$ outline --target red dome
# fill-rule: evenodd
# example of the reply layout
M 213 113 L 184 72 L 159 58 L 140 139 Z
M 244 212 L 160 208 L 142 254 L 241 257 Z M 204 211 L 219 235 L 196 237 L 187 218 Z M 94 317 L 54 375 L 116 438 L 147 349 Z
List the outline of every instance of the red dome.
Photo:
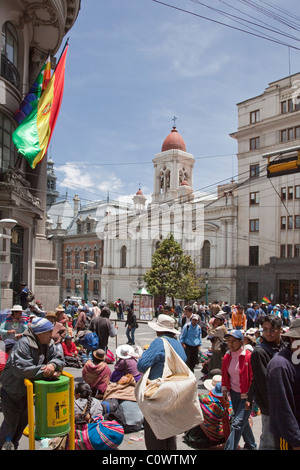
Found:
M 166 138 L 163 143 L 162 148 L 162 152 L 173 149 L 177 149 L 186 152 L 186 146 L 184 141 L 180 134 L 178 132 L 175 126 L 172 130 L 171 132 Z

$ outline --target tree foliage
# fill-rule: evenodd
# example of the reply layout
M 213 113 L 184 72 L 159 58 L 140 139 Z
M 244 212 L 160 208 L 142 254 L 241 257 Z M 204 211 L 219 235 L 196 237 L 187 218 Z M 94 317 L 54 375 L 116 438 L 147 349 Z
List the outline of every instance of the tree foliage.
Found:
M 152 257 L 152 265 L 151 269 L 147 271 L 143 278 L 149 292 L 154 295 L 162 295 L 166 297 L 171 297 L 173 305 L 175 299 L 179 299 L 190 300 L 200 298 L 203 294 L 203 287 L 200 286 L 200 280 L 196 276 L 196 266 L 189 255 L 184 252 L 179 243 L 175 241 L 174 237 L 171 233 L 167 238 L 164 239 Z

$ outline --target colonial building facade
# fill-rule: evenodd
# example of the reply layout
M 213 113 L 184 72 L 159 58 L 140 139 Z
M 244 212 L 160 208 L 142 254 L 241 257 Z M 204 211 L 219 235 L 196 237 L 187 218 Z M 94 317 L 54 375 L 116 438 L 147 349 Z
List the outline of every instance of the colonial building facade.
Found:
M 297 156 L 300 145 L 300 111 L 299 94 L 300 74 L 296 74 L 269 84 L 262 94 L 238 103 L 238 130 L 231 135 L 238 142 L 238 171 L 239 175 L 238 188 L 237 276 L 237 301 L 261 301 L 264 296 L 277 303 L 299 304 L 300 262 L 300 171 L 267 178 L 267 166 L 270 162 Z
M 49 309 L 54 307 L 58 299 L 59 288 L 58 283 L 58 273 L 52 251 L 52 243 L 46 237 L 46 196 L 47 178 L 46 157 L 33 171 L 23 157 L 18 157 L 11 136 L 17 125 L 13 117 L 21 102 L 33 83 L 49 53 L 53 58 L 59 49 L 65 36 L 75 22 L 80 8 L 80 0 L 49 0 L 48 2 L 15 0 L 3 0 L 0 5 L 1 51 L 0 82 L 0 207 L 1 230 L 8 238 L 0 238 L 1 287 L 1 309 L 12 306 L 12 302 L 19 303 L 20 281 L 25 281 L 28 285 Z
M 152 256 L 161 240 L 172 233 L 187 254 L 191 255 L 196 264 L 199 277 L 206 277 L 209 284 L 209 301 L 220 300 L 231 301 L 235 300 L 235 287 L 237 215 L 237 199 L 233 184 L 222 186 L 215 197 L 197 196 L 193 190 L 193 170 L 195 161 L 192 155 L 187 152 L 185 141 L 174 126 L 164 141 L 160 152 L 153 158 L 154 176 L 152 199 L 147 201 L 140 188 L 134 196 L 132 204 L 126 205 L 113 201 L 96 201 L 82 207 L 74 207 L 74 217 L 66 229 L 61 228 L 65 218 L 60 217 L 57 225 L 57 211 L 55 217 L 55 203 L 49 208 L 48 215 L 50 224 L 48 233 L 53 236 L 57 261 L 61 260 L 61 298 L 78 294 L 78 281 L 82 292 L 84 272 L 80 262 L 94 259 L 95 252 L 99 251 L 100 260 L 97 271 L 94 267 L 87 271 L 89 298 L 105 299 L 109 303 L 121 297 L 126 302 L 131 302 L 134 294 L 141 287 L 143 274 L 151 267 Z

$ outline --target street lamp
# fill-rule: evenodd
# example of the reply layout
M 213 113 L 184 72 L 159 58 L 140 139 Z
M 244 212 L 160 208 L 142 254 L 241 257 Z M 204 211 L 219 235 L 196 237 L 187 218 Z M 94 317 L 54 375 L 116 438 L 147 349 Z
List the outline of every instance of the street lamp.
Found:
M 208 304 L 208 287 L 209 279 L 208 281 L 209 275 L 208 271 L 207 273 L 206 271 L 204 275 L 205 279 L 206 289 L 205 295 L 206 293 L 206 300 L 205 302 L 207 306 Z
M 82 286 L 80 284 L 76 284 L 75 287 L 76 298 L 77 297 L 79 297 L 79 288 L 80 290 Z
M 95 262 L 91 261 L 86 262 L 82 261 L 79 263 L 83 266 L 84 272 L 84 296 L 86 303 L 88 300 L 88 283 L 87 276 L 88 268 L 93 268 L 96 264 Z

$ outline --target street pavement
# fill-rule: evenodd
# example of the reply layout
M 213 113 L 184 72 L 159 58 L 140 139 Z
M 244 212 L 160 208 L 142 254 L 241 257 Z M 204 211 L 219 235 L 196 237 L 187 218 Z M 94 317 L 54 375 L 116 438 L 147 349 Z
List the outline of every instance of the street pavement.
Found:
M 144 451 L 146 450 L 143 431 L 142 431 L 125 434 L 122 444 L 119 446 L 119 450 L 124 451 L 130 451 L 130 454 L 139 451 Z M 149 344 L 156 338 L 156 334 L 154 330 L 149 327 L 146 322 L 139 322 L 139 327 L 135 333 L 135 343 L 142 348 L 144 345 Z M 125 321 L 117 321 L 115 312 L 112 312 L 111 318 L 116 324 L 118 328 L 118 335 L 115 339 L 110 337 L 108 347 L 114 354 L 118 345 L 126 344 L 127 340 L 125 332 Z M 183 441 L 183 435 L 179 435 L 177 438 L 177 450 L 182 452 L 183 454 L 190 453 L 199 452 L 186 445 Z M 252 419 L 253 423 L 252 429 L 257 443 L 258 444 L 261 431 L 261 416 L 257 416 Z M 201 370 L 201 366 L 197 366 L 195 370 L 195 374 L 197 381 L 197 385 L 199 393 L 206 393 L 207 391 L 204 387 L 201 378 L 202 374 Z M 74 376 L 75 383 L 82 380 L 82 374 L 81 369 L 66 367 L 65 370 Z M 23 436 L 20 442 L 19 450 L 29 450 L 29 441 L 27 437 Z M 210 343 L 206 338 L 203 339 L 202 350 L 204 351 L 209 347 Z M 39 451 L 40 442 L 36 441 L 35 449 Z M 0 422 L 2 422 L 2 414 L 0 411 Z M 241 449 L 243 446 L 243 442 L 241 438 Z M 114 366 L 113 364 L 110 366 L 113 371 Z

